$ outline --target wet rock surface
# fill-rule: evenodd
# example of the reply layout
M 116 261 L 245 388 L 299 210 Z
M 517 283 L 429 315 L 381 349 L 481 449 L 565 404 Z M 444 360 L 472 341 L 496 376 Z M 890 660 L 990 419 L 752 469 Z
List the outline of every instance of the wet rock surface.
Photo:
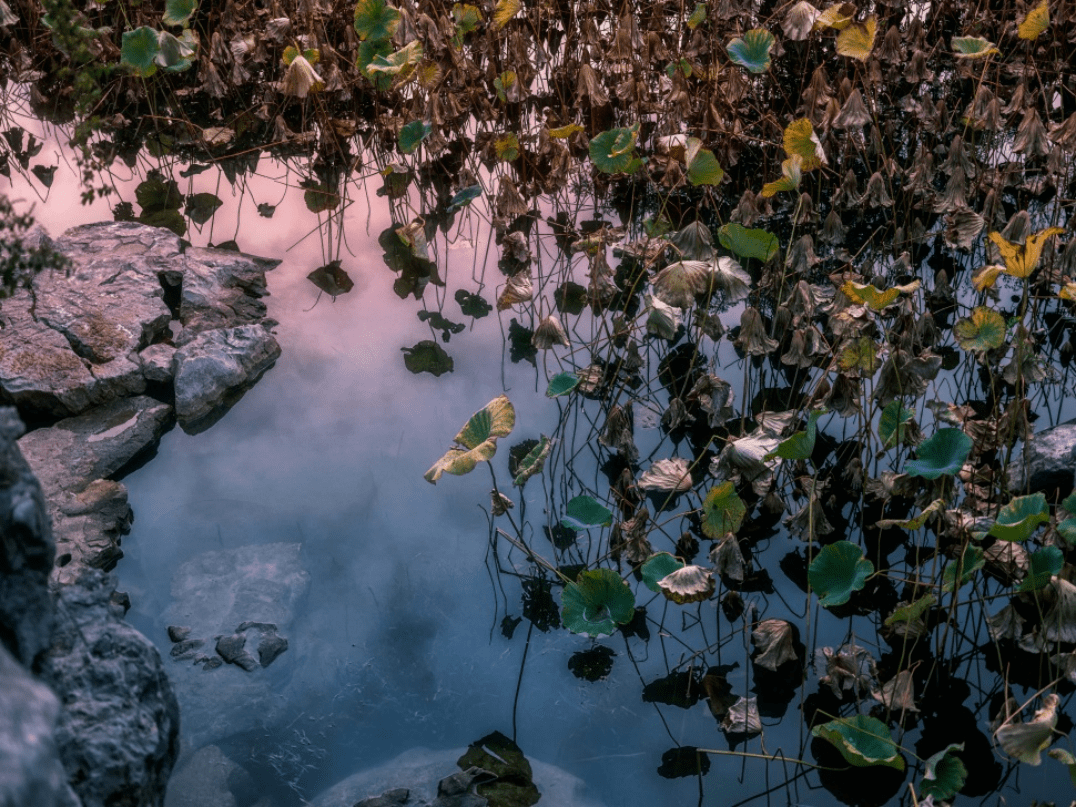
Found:
M 287 702 L 281 694 L 295 670 L 286 636 L 308 588 L 310 577 L 301 562 L 299 543 L 277 543 L 206 552 L 181 565 L 172 576 L 172 603 L 164 614 L 171 637 L 182 637 L 172 645 L 175 663 L 168 666 L 184 714 L 183 737 L 194 748 L 244 732 L 273 727 L 286 716 Z
M 1058 492 L 1063 499 L 1076 487 L 1076 420 L 1071 420 L 1035 434 L 1025 443 L 1022 455 L 1008 465 L 1009 490 L 1015 494 L 1045 492 L 1049 497 Z

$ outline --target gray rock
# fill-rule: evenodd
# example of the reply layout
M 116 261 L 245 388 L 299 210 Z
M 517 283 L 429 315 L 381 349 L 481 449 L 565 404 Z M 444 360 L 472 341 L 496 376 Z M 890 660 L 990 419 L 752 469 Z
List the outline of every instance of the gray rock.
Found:
M 195 658 L 197 650 L 202 647 L 206 642 L 202 639 L 187 639 L 175 643 L 169 652 L 171 657 L 178 660 L 190 658 Z
M 173 371 L 174 355 L 176 350 L 174 346 L 162 343 L 157 343 L 149 346 L 138 353 L 142 372 L 147 381 L 158 383 L 170 383 L 173 378 Z
M 55 554 L 55 547 L 41 487 L 19 449 L 16 441 L 22 430 L 22 424 L 12 408 L 0 408 L 0 570 L 0 642 L 26 665 L 31 665 L 37 655 L 48 647 L 51 637 L 54 609 L 48 590 L 48 578 Z
M 74 580 L 85 566 L 110 570 L 122 555 L 119 545 L 121 536 L 129 530 L 132 516 L 125 486 L 109 479 L 142 452 L 152 449 L 170 422 L 171 408 L 149 397 L 140 397 L 117 400 L 75 417 L 62 420 L 51 427 L 30 432 L 19 439 L 19 446 L 40 481 L 46 497 L 56 539 L 57 566 L 53 578 L 64 583 Z
M 168 626 L 167 630 L 170 641 L 177 643 L 187 639 L 191 631 L 190 627 L 180 626 Z
M 446 777 L 460 772 L 456 762 L 468 749 L 433 751 L 423 748 L 414 748 L 377 767 L 357 773 L 336 784 L 312 800 L 309 807 L 351 807 L 364 799 L 387 796 L 393 789 L 404 788 L 409 790 L 410 801 L 404 802 L 408 807 L 437 802 L 440 782 Z M 543 796 L 539 804 L 566 805 L 573 807 L 602 807 L 586 795 L 584 781 L 560 768 L 530 758 L 534 782 Z
M 259 661 L 262 667 L 267 667 L 283 653 L 288 649 L 288 640 L 275 634 L 266 636 L 260 640 L 258 647 Z
M 76 581 L 57 589 L 57 605 L 59 614 L 51 648 L 41 659 L 41 677 L 60 697 L 62 705 L 56 736 L 61 758 L 72 786 L 85 807 L 158 807 L 163 804 L 165 787 L 178 753 L 179 707 L 157 651 L 147 639 L 120 618 L 117 607 L 109 603 L 115 580 L 97 570 L 85 569 Z
M 0 645 L 0 807 L 77 807 L 79 801 L 67 783 L 67 776 L 61 763 L 54 735 L 60 707 L 57 698 L 49 688 L 35 679 Z
M 176 341 L 182 345 L 191 335 L 210 330 L 237 325 L 257 323 L 266 317 L 266 307 L 261 298 L 268 295 L 264 274 L 281 262 L 224 250 L 192 247 L 186 251 L 180 306 L 180 319 L 185 328 Z
M 184 563 L 172 574 L 172 601 L 164 615 L 164 623 L 191 626 L 191 637 L 230 637 L 225 648 L 251 638 L 252 625 L 237 635 L 236 628 L 244 623 L 266 623 L 266 628 L 277 625 L 283 633 L 292 625 L 296 609 L 308 590 L 309 576 L 300 563 L 300 543 L 274 543 L 207 552 Z M 196 747 L 222 740 L 232 735 L 256 729 L 272 728 L 285 718 L 287 701 L 280 693 L 295 669 L 287 653 L 275 662 L 270 670 L 262 669 L 251 655 L 251 672 L 229 665 L 214 669 L 209 660 L 203 668 L 183 663 L 170 665 L 170 673 L 184 714 L 183 730 L 184 742 Z
M 270 332 L 257 324 L 206 331 L 195 336 L 177 350 L 174 359 L 176 412 L 182 426 L 187 427 L 210 415 L 216 408 L 230 404 L 229 398 L 249 387 L 276 361 L 280 354 L 280 347 Z
M 1014 494 L 1045 492 L 1050 496 L 1058 492 L 1064 498 L 1076 488 L 1076 420 L 1072 420 L 1035 434 L 1025 443 L 1022 456 L 1008 465 L 1009 491 Z
M 248 772 L 225 755 L 218 747 L 211 745 L 200 749 L 184 759 L 169 781 L 165 807 L 247 807 L 255 801 L 257 795 L 255 783 Z
M 240 656 L 245 653 L 245 647 L 246 637 L 241 634 L 233 634 L 228 636 L 223 636 L 218 639 L 216 643 L 216 650 L 223 660 L 229 663 L 235 663 Z

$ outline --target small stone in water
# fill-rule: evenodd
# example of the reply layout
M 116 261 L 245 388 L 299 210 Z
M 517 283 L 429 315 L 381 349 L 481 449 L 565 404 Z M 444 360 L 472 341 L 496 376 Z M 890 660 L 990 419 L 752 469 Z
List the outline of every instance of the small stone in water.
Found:
M 232 635 L 219 637 L 216 643 L 216 651 L 224 660 L 230 663 L 237 663 L 237 661 L 244 652 L 246 637 L 241 634 L 234 634 Z
M 191 631 L 191 627 L 179 626 L 168 626 L 167 630 L 170 641 L 177 643 L 186 639 L 189 635 Z
M 259 644 L 258 651 L 260 662 L 262 667 L 267 667 L 280 655 L 288 648 L 288 642 L 286 638 L 278 636 L 274 633 L 263 638 Z

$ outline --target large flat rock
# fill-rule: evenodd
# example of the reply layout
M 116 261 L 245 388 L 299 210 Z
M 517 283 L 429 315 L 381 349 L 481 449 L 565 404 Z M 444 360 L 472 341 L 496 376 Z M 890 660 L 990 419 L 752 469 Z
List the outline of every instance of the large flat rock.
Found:
M 1033 434 L 1025 443 L 1021 456 L 1008 465 L 1009 490 L 1015 494 L 1045 492 L 1050 499 L 1057 493 L 1064 499 L 1076 486 L 1076 419 Z

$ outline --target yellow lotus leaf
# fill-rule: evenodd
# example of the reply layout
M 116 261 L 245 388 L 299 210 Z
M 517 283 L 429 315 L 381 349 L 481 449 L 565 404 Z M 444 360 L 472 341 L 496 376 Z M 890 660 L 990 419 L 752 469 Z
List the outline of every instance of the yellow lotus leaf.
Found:
M 884 290 L 880 290 L 870 284 L 860 284 L 853 281 L 848 281 L 841 287 L 841 291 L 853 302 L 868 305 L 873 311 L 880 311 L 895 302 L 901 294 L 910 294 L 919 288 L 921 282 L 917 280 L 909 284 L 894 286 Z
M 819 15 L 814 24 L 814 30 L 818 31 L 827 28 L 832 28 L 841 31 L 851 24 L 857 8 L 850 3 L 837 3 L 828 7 Z
M 1020 245 L 1008 241 L 998 232 L 990 232 L 989 237 L 998 248 L 1004 260 L 1007 273 L 1017 278 L 1022 279 L 1029 277 L 1037 265 L 1045 242 L 1050 236 L 1063 234 L 1064 230 L 1058 227 L 1050 227 L 1030 235 L 1026 240 L 1026 244 Z
M 522 7 L 521 0 L 499 0 L 495 8 L 492 19 L 493 23 L 492 26 L 495 31 L 504 27 L 508 22 Z
M 976 272 L 972 279 L 973 286 L 977 291 L 981 292 L 991 288 L 994 286 L 998 276 L 1006 271 L 1005 267 L 995 264 L 986 266 Z
M 1050 23 L 1048 0 L 1042 0 L 1039 4 L 1029 11 L 1024 20 L 1018 25 L 1018 34 L 1019 38 L 1030 41 L 1034 40 L 1048 28 Z
M 773 196 L 778 192 L 794 190 L 798 188 L 802 178 L 802 158 L 798 154 L 794 154 L 782 162 L 782 177 L 774 182 L 766 183 L 762 190 L 762 196 L 768 198 Z
M 1076 302 L 1076 281 L 1068 281 L 1060 291 L 1058 295 L 1060 299 Z
M 574 134 L 585 130 L 583 126 L 574 123 L 563 126 L 549 129 L 548 132 L 551 137 L 560 139 L 567 138 Z
M 877 19 L 875 15 L 871 15 L 864 23 L 852 23 L 838 34 L 836 45 L 837 52 L 842 55 L 857 59 L 861 61 L 866 61 L 872 51 L 877 28 Z
M 802 118 L 791 123 L 785 128 L 783 143 L 787 156 L 798 155 L 802 158 L 801 171 L 808 171 L 818 168 L 826 163 L 826 158 L 818 138 L 814 131 L 810 119 Z

